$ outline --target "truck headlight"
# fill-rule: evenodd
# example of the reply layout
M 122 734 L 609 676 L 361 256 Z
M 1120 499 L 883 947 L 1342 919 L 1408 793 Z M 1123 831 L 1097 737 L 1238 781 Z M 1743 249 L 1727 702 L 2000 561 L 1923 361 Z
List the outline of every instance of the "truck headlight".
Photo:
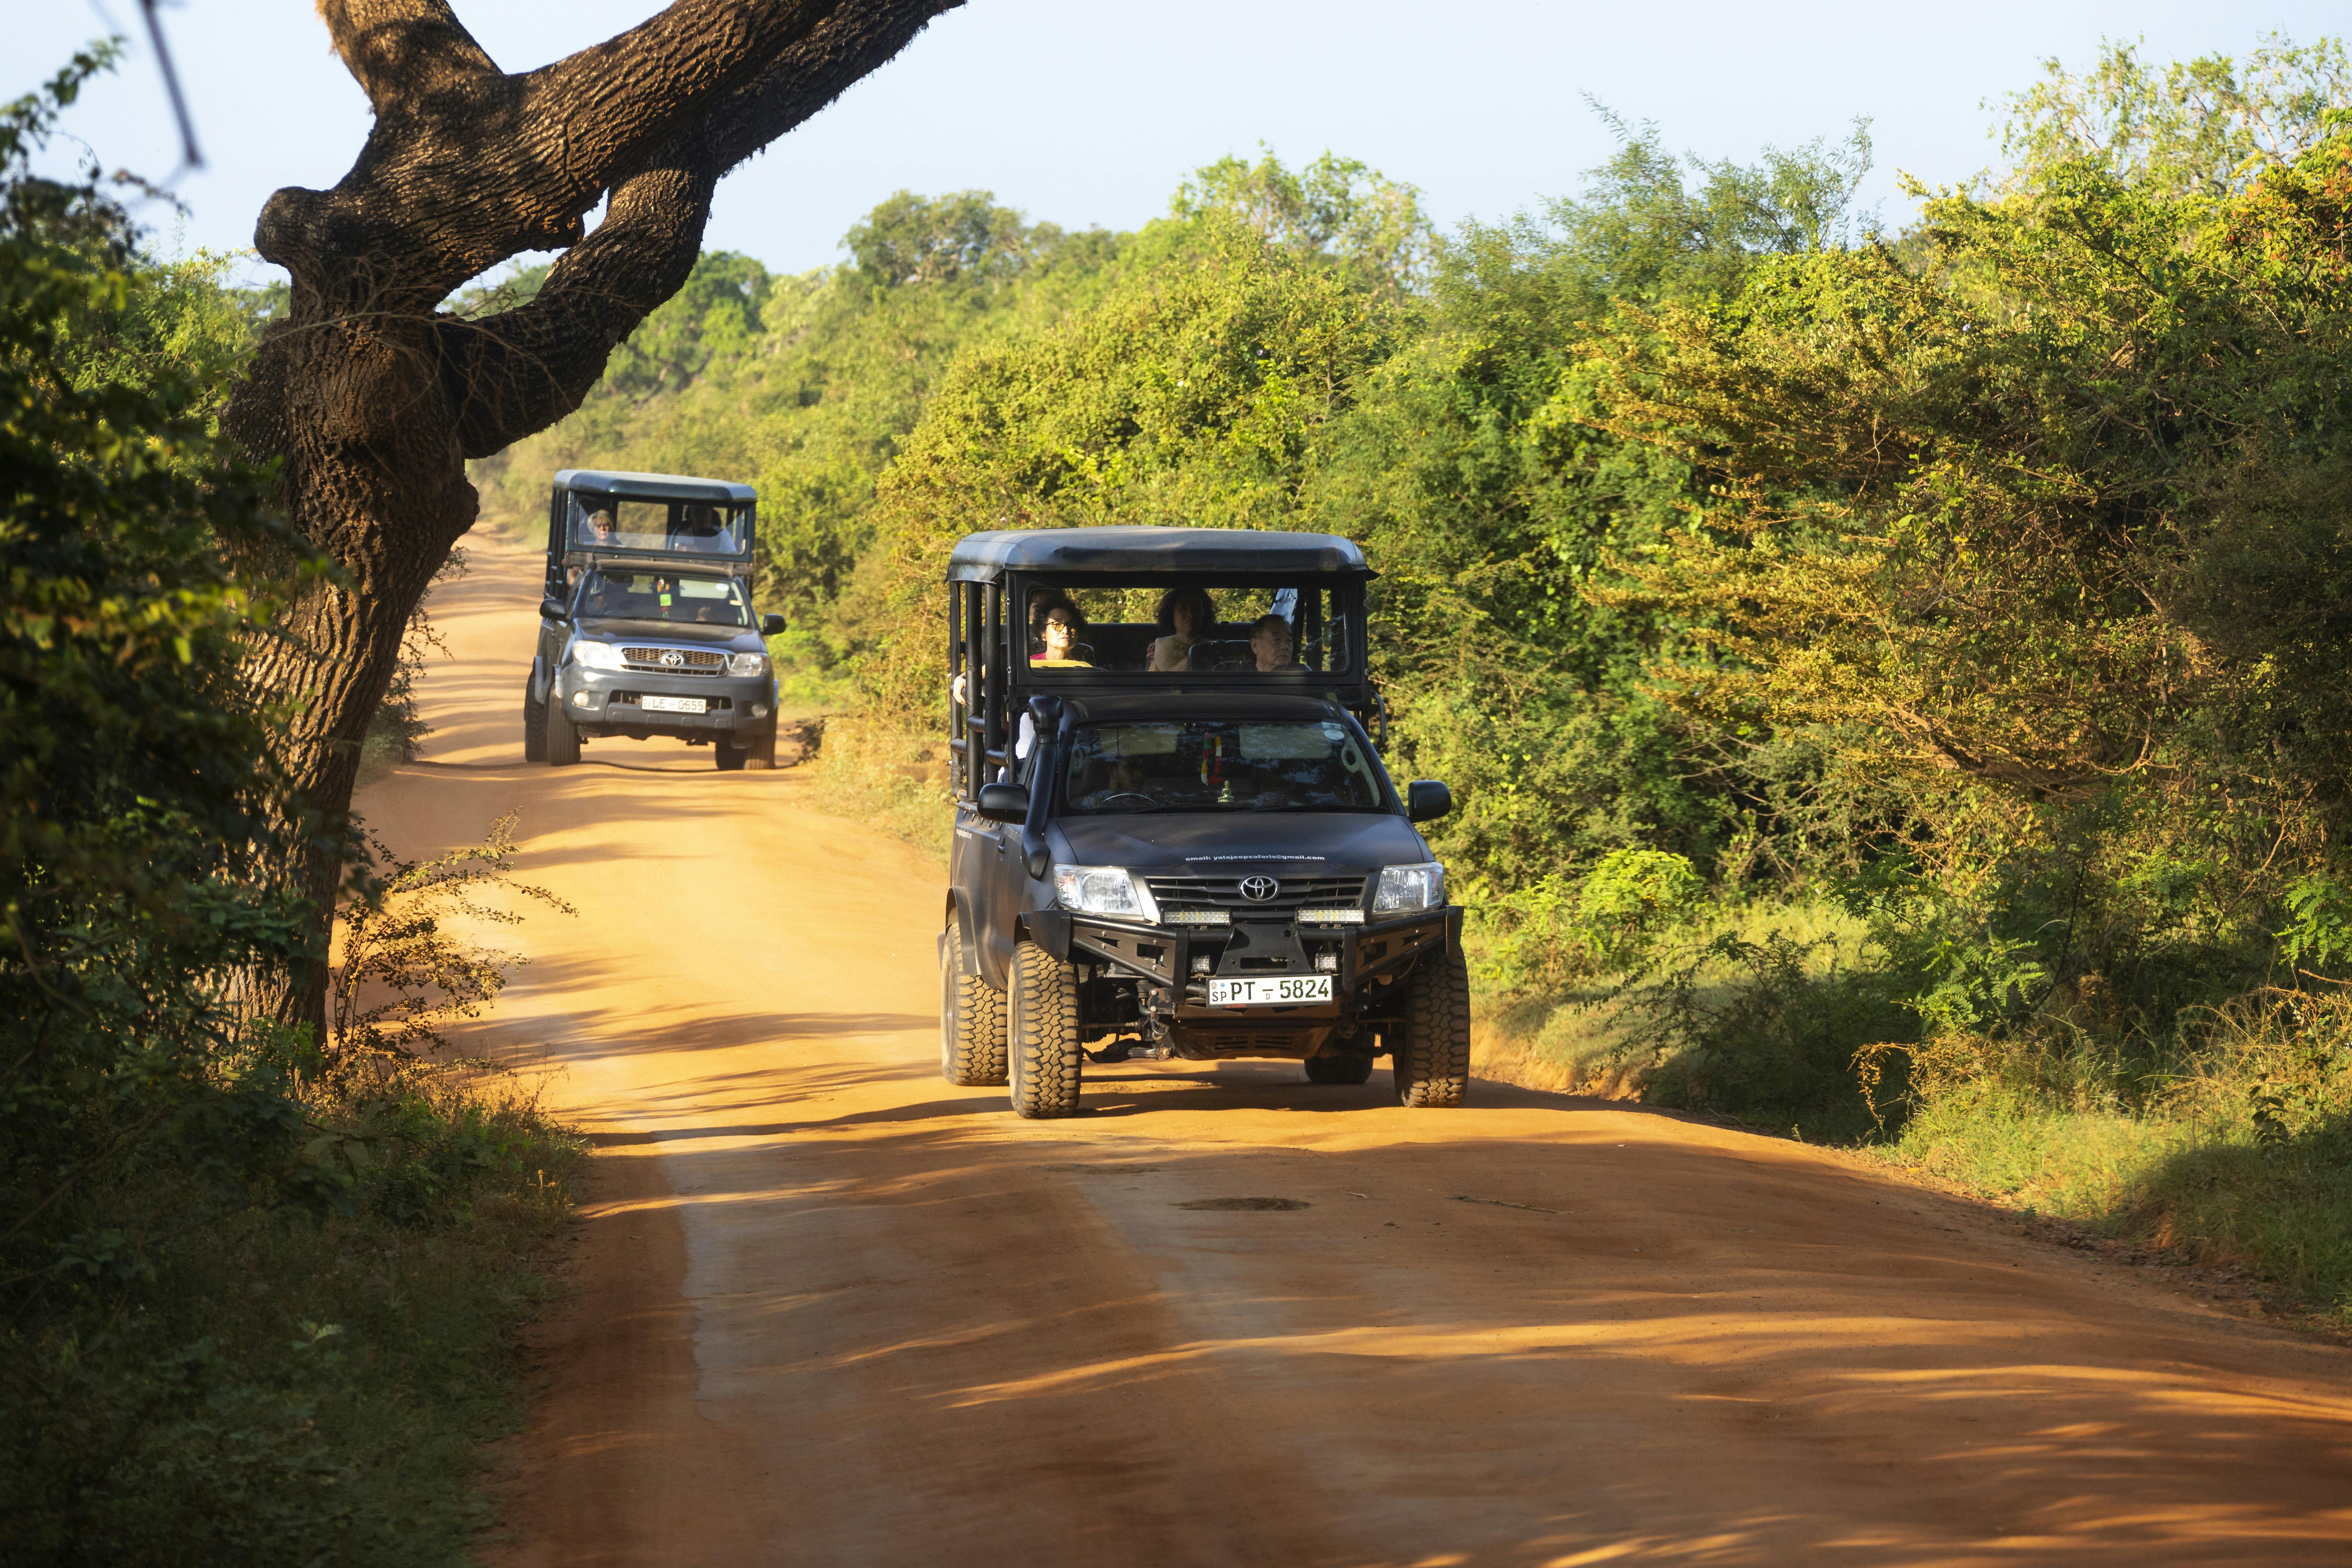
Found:
M 766 655 L 756 653 L 732 653 L 728 656 L 728 672 L 732 677 L 753 677 L 768 673 L 769 660 Z
M 1158 923 L 1157 905 L 1146 887 L 1125 868 L 1057 865 L 1053 868 L 1057 903 L 1064 909 L 1072 911 Z
M 583 638 L 573 642 L 572 650 L 573 660 L 584 668 L 617 671 L 625 668 L 619 648 L 610 644 Z
M 1442 864 L 1433 862 L 1383 868 L 1379 878 L 1372 906 L 1375 913 L 1396 913 L 1412 912 L 1438 907 L 1444 903 L 1444 875 Z

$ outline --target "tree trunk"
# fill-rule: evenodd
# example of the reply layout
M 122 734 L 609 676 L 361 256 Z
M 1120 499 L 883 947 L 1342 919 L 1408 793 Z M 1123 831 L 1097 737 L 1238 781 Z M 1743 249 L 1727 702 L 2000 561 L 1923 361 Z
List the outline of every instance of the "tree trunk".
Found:
M 305 825 L 294 877 L 315 910 L 314 961 L 266 984 L 254 999 L 281 1022 L 308 1025 L 323 1039 L 326 937 L 340 879 L 349 805 L 366 730 L 394 675 L 404 626 L 451 547 L 475 521 L 478 500 L 463 467 L 562 418 L 592 389 L 615 343 L 681 286 L 697 257 L 716 180 L 896 54 L 934 16 L 961 0 L 680 0 L 637 27 L 539 71 L 501 74 L 442 0 L 320 0 L 335 48 L 369 96 L 376 121 L 358 161 L 333 190 L 280 189 L 260 215 L 256 248 L 292 275 L 289 311 L 263 335 L 224 423 L 254 456 L 280 460 L 281 500 L 292 527 L 340 567 L 339 580 L 308 584 L 275 638 L 256 648 L 247 668 L 261 697 L 290 710 L 281 763 Z M 523 306 L 484 319 L 462 321 L 437 310 L 456 289 L 502 260 L 530 248 L 563 248 L 540 293 Z M 610 204 L 593 235 L 583 220 L 601 199 Z

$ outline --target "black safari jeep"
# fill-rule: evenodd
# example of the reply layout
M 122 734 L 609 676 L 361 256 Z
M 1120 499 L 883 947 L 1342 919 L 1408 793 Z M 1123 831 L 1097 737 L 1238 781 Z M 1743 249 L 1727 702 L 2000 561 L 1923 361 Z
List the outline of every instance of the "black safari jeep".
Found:
M 565 469 L 555 476 L 551 508 L 541 628 L 524 699 L 525 760 L 560 766 L 577 763 L 589 738 L 664 736 L 712 746 L 719 770 L 773 766 L 776 688 L 763 638 L 784 629 L 782 616 L 755 615 L 748 591 L 754 537 L 754 491 L 746 486 L 678 476 Z
M 1140 527 L 981 532 L 961 540 L 950 562 L 948 716 L 957 803 L 941 960 L 942 1073 L 956 1085 L 1006 1084 L 1023 1117 L 1064 1117 L 1077 1110 L 1082 1061 L 1128 1058 L 1297 1058 L 1315 1083 L 1362 1084 L 1387 1052 L 1399 1100 L 1412 1106 L 1456 1106 L 1466 1092 L 1470 1030 L 1458 910 L 1447 904 L 1444 871 L 1413 826 L 1451 809 L 1444 784 L 1417 780 L 1398 798 L 1370 732 L 1385 730 L 1383 705 L 1365 671 L 1364 587 L 1374 574 L 1347 540 L 1315 534 Z

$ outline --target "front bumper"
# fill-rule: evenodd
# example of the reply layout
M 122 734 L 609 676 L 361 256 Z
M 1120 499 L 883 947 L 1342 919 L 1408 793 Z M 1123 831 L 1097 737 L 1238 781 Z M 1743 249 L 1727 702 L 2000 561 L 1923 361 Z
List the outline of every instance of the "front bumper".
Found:
M 590 669 L 572 662 L 558 670 L 553 694 L 573 723 L 588 735 L 703 739 L 718 734 L 755 735 L 768 731 L 774 724 L 775 689 L 772 676 L 688 676 Z M 700 713 L 657 712 L 643 705 L 646 696 L 705 700 L 706 710 Z
M 1023 918 L 1028 938 L 1059 959 L 1103 965 L 1116 976 L 1148 983 L 1164 994 L 1178 1023 L 1312 1022 L 1349 1016 L 1377 1009 L 1423 953 L 1448 949 L 1459 942 L 1462 914 L 1457 905 L 1360 925 L 1304 925 L 1290 918 L 1241 922 L 1234 928 L 1197 928 L 1122 922 L 1052 909 L 1028 911 Z M 1334 998 L 1328 1004 L 1210 1007 L 1206 1001 L 1207 981 L 1236 973 L 1260 978 L 1271 975 L 1330 973 Z M 1246 928 L 1263 952 L 1296 951 L 1305 962 L 1289 969 L 1225 969 L 1235 931 Z M 1194 959 L 1207 956 L 1208 971 L 1195 973 Z M 1328 954 L 1336 968 L 1315 963 Z

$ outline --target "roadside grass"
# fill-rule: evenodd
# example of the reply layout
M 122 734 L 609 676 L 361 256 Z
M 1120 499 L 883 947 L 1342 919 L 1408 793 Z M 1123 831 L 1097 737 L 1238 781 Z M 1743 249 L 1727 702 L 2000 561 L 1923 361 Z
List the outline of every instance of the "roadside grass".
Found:
M 319 1180 L 310 1194 L 227 1186 L 208 1170 L 151 1161 L 121 1169 L 104 1187 L 74 1196 L 74 1247 L 0 1331 L 0 1561 L 30 1565 L 460 1564 L 492 1509 L 476 1491 L 478 1444 L 515 1427 L 522 1412 L 514 1333 L 549 1296 L 551 1244 L 566 1220 L 583 1143 L 547 1115 L 520 1079 L 460 1070 L 385 1063 L 304 1090 L 305 1170 Z
M 1836 905 L 1818 901 L 1791 905 L 1731 904 L 1702 906 L 1642 948 L 1633 978 L 1596 973 L 1537 989 L 1526 985 L 1524 931 L 1498 931 L 1498 922 L 1474 906 L 1467 933 L 1474 979 L 1474 1068 L 1482 1073 L 1534 1087 L 1721 1113 L 1801 1137 L 1856 1139 L 1874 1125 L 1869 1102 L 1850 1070 L 1857 1031 L 1874 1039 L 1900 1037 L 1910 1023 L 1868 986 L 1864 925 Z M 1545 966 L 1557 978 L 1569 964 Z
M 1958 1041 L 1920 1053 L 1915 1108 L 1897 1133 L 1874 1152 L 1892 1163 L 2006 1205 L 2055 1216 L 2202 1265 L 2240 1268 L 2262 1280 L 2282 1302 L 2341 1328 L 2352 1326 L 2352 996 L 2271 990 L 2247 994 L 2194 1020 L 2159 1060 L 2121 1071 L 2112 1057 L 2075 1040 Z
M 1648 980 L 1529 994 L 1487 979 L 1478 991 L 1474 1066 L 1479 1073 L 1533 1087 L 1705 1110 L 1763 1131 L 1847 1146 L 1896 1171 L 2021 1212 L 2051 1216 L 2186 1262 L 2240 1270 L 2262 1281 L 2275 1302 L 2336 1329 L 2352 1328 L 2352 995 L 2259 991 L 2190 1018 L 2166 1048 L 2150 1058 L 2063 1019 L 2002 1037 L 1949 1033 L 1927 1038 L 1871 971 L 1859 921 L 1823 907 L 1704 913 L 1648 971 Z
M 936 857 L 944 868 L 953 831 L 945 747 L 935 736 L 894 730 L 861 719 L 835 716 L 828 718 L 817 757 L 803 765 L 814 784 L 810 805 L 825 813 L 865 823 Z

